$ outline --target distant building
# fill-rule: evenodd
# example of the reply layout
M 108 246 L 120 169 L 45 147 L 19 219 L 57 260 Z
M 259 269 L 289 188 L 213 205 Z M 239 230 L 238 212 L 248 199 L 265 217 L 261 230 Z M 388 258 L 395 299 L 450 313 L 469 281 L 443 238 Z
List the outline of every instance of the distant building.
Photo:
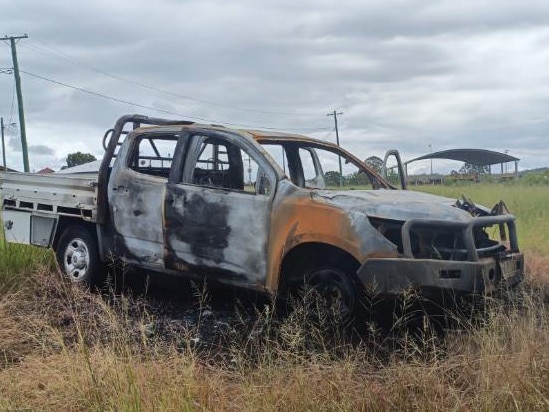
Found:
M 42 169 L 37 172 L 39 174 L 48 174 L 56 172 L 52 169 L 48 167 L 46 167 Z
M 439 173 L 431 175 L 426 174 L 414 175 L 409 175 L 407 178 L 408 185 L 418 186 L 419 185 L 439 185 L 444 183 L 444 175 L 438 174 Z
M 65 168 L 57 172 L 57 174 L 61 174 L 82 173 L 97 173 L 99 170 L 101 164 L 101 160 L 100 159 L 87 163 L 68 168 Z
M 509 154 L 483 149 L 461 148 L 463 149 L 450 149 L 424 155 L 405 162 L 406 171 L 409 163 L 415 162 L 420 160 L 435 159 L 446 159 L 459 161 L 482 168 L 488 168 L 488 175 L 492 175 L 492 165 L 500 164 L 501 172 L 497 178 L 501 179 L 518 178 L 518 163 L 520 159 Z M 449 176 L 453 180 L 468 180 L 477 182 L 481 180 L 481 175 L 477 173 L 462 174 L 456 173 Z M 504 173 L 504 164 L 514 162 L 514 173 Z M 431 164 L 431 173 L 432 171 L 432 162 Z

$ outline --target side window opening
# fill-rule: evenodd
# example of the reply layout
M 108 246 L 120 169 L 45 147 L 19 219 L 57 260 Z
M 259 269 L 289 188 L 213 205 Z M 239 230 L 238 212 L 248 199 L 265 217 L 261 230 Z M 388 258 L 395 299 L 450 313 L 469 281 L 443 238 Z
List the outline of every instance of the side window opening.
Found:
M 244 186 L 243 175 L 244 177 L 242 158 L 238 154 L 239 149 L 230 143 L 212 139 L 206 139 L 201 145 L 198 158 L 194 167 L 191 180 L 193 184 L 203 186 L 242 190 Z
M 280 143 L 267 142 L 261 144 L 269 154 L 284 170 L 288 170 L 290 179 L 296 186 L 311 189 L 325 189 L 332 190 L 349 189 L 368 190 L 373 188 L 372 177 L 351 160 L 336 151 L 310 144 L 285 143 L 284 145 Z
M 285 173 L 289 175 L 291 173 L 288 169 L 288 160 L 285 147 L 280 144 L 275 144 L 269 143 L 271 144 L 262 144 L 262 146 L 267 152 L 271 157 Z
M 299 155 L 301 166 L 303 171 L 304 183 L 304 187 L 316 189 L 324 189 L 325 185 L 322 170 L 317 170 L 313 154 L 312 149 L 299 148 Z
M 314 149 L 323 169 L 322 173 L 326 188 L 334 190 L 347 189 L 367 190 L 372 189 L 371 179 L 366 173 L 351 162 L 334 152 L 322 149 Z
M 136 145 L 134 146 L 133 151 L 129 159 L 128 167 L 133 170 L 140 173 L 166 179 L 169 177 L 174 154 L 177 144 L 178 136 L 174 135 L 143 135 L 137 139 Z
M 200 186 L 215 188 L 220 188 L 234 190 L 252 194 L 268 194 L 270 191 L 270 183 L 266 176 L 261 171 L 256 161 L 244 150 L 232 143 L 221 139 L 208 137 L 202 142 L 198 152 L 198 157 L 192 170 L 189 183 Z
M 277 143 L 269 143 L 265 144 L 261 144 L 271 157 L 287 175 L 294 184 L 300 187 L 304 187 L 304 180 L 303 175 L 300 171 L 299 162 L 297 147 L 293 145 L 288 146 Z

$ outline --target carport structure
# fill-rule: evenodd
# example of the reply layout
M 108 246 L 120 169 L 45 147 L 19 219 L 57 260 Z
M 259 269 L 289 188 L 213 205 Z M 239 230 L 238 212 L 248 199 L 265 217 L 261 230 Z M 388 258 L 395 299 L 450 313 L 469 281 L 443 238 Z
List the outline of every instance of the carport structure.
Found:
M 405 163 L 406 173 L 407 175 L 407 164 L 421 160 L 436 159 L 444 159 L 460 161 L 481 167 L 488 166 L 489 174 L 492 172 L 491 167 L 493 165 L 500 164 L 502 177 L 505 176 L 504 171 L 504 164 L 507 163 L 514 162 L 514 172 L 512 176 L 518 179 L 518 163 L 520 159 L 511 155 L 504 153 L 482 149 L 452 149 L 430 153 L 410 160 Z

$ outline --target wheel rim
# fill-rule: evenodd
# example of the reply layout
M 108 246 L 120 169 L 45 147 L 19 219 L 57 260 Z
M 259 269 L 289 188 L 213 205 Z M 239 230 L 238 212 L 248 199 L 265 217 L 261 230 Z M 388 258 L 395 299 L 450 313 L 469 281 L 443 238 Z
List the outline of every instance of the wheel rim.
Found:
M 318 294 L 332 311 L 337 314 L 343 319 L 348 319 L 352 314 L 354 310 L 355 300 L 355 295 L 350 281 L 344 273 L 336 269 L 328 268 L 317 270 L 311 273 L 308 278 L 308 287 L 314 293 Z
M 86 276 L 90 265 L 90 256 L 88 248 L 86 244 L 82 239 L 77 238 L 68 243 L 68 244 L 64 254 L 64 270 L 71 280 L 75 281 L 75 282 L 83 280 Z

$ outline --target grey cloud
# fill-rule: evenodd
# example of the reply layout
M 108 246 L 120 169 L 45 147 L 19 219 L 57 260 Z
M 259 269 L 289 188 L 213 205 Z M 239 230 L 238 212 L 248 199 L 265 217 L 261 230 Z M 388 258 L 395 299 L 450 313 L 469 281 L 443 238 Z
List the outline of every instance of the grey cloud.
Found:
M 20 138 L 18 137 L 13 136 L 8 138 L 8 147 L 11 151 L 20 152 L 22 151 Z
M 55 153 L 54 151 L 51 147 L 44 145 L 30 145 L 28 148 L 28 152 L 31 154 L 36 154 L 40 155 L 45 156 L 51 155 L 52 157 Z
M 353 12 L 344 9 L 332 10 L 326 18 L 318 22 L 313 33 L 337 33 L 338 36 L 375 41 L 385 38 L 408 37 L 432 37 L 450 33 L 458 33 L 464 37 L 479 32 L 492 32 L 504 29 L 547 25 L 549 21 L 549 5 L 543 1 L 516 2 L 491 0 L 485 1 L 466 1 L 456 2 L 451 0 L 434 2 L 426 0 L 397 2 L 396 9 L 393 3 L 365 2 L 355 5 Z
M 28 145 L 28 150 L 29 154 L 34 154 L 44 156 L 53 156 L 55 152 L 52 148 L 46 145 Z M 8 148 L 12 151 L 18 152 L 22 152 L 22 148 L 21 141 L 19 136 L 11 136 L 8 141 Z
M 379 154 L 390 146 L 401 149 L 404 153 L 422 154 L 431 142 L 439 148 L 482 146 L 525 151 L 543 147 L 549 126 L 543 119 L 549 108 L 548 74 L 549 54 L 545 51 L 549 32 L 549 4 L 540 1 L 520 2 L 487 0 L 462 2 L 417 0 L 400 2 L 349 1 L 342 4 L 326 1 L 275 1 L 264 4 L 252 1 L 159 1 L 153 5 L 144 1 L 48 2 L 26 0 L 1 2 L 7 33 L 29 32 L 30 38 L 19 43 L 20 67 L 43 76 L 114 97 L 173 112 L 223 122 L 294 129 L 326 127 L 315 136 L 326 137 L 334 121 L 324 115 L 335 107 L 345 112 L 340 122 L 342 140 L 352 151 Z M 38 159 L 56 162 L 75 148 L 101 154 L 101 135 L 122 114 L 136 112 L 163 117 L 156 111 L 125 105 L 23 75 L 29 145 L 53 148 Z M 13 80 L 0 76 L 0 112 L 8 118 Z M 197 99 L 180 98 L 149 90 L 103 75 L 102 71 Z M 10 63 L 9 47 L 0 47 L 0 66 Z M 238 110 L 240 108 L 296 114 L 289 115 Z M 549 160 L 538 156 L 523 160 L 532 164 Z M 209 105 L 200 101 L 218 102 L 222 105 Z

